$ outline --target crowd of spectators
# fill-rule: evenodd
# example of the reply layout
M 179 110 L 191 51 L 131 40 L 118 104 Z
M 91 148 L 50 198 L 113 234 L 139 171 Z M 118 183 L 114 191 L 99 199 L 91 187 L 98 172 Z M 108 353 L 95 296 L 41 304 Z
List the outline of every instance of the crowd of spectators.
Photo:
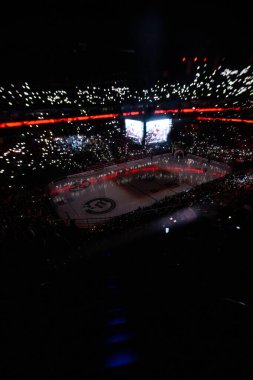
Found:
M 3 144 L 0 145 L 0 181 L 10 182 L 9 187 L 19 178 L 23 176 L 32 176 L 37 177 L 45 174 L 47 178 L 60 176 L 79 172 L 83 170 L 87 167 L 98 163 L 109 162 L 125 158 L 126 143 L 131 146 L 131 140 L 125 138 L 121 131 L 118 120 L 112 120 L 107 122 L 83 123 L 71 123 L 58 125 L 53 128 L 50 125 L 44 128 L 36 126 L 27 127 L 17 130 L 15 135 L 5 136 Z M 142 148 L 136 147 L 137 154 Z
M 221 161 L 231 165 L 238 163 L 252 162 L 253 158 L 253 146 L 252 127 L 243 123 L 238 123 L 215 121 L 198 121 L 186 123 L 182 123 L 177 127 L 172 129 L 172 139 L 175 145 L 180 146 L 187 152 L 214 160 Z
M 88 254 L 90 246 L 96 242 L 98 233 L 100 239 L 118 231 L 123 231 L 133 227 L 141 226 L 144 230 L 152 221 L 165 215 L 173 216 L 176 212 L 186 208 L 199 209 L 204 216 L 211 209 L 229 208 L 236 215 L 236 210 L 245 207 L 251 214 L 253 209 L 252 201 L 249 196 L 253 189 L 253 170 L 248 170 L 230 174 L 225 177 L 199 186 L 187 192 L 168 197 L 149 207 L 140 208 L 133 212 L 123 215 L 96 227 L 90 226 L 90 229 L 78 229 L 71 223 L 67 226 L 58 218 L 52 206 L 46 185 L 31 183 L 28 175 L 28 180 L 21 183 L 18 181 L 10 187 L 1 186 L 1 227 L 0 231 L 2 244 L 6 251 L 13 251 L 15 247 L 19 250 L 24 246 L 34 252 L 36 251 L 37 258 L 40 262 L 40 268 L 46 269 L 46 273 L 52 273 L 65 265 L 67 261 L 77 257 Z M 170 228 L 175 226 L 176 218 L 172 217 Z M 233 227 L 238 229 L 238 223 Z
M 4 135 L 0 144 L 0 181 L 11 187 L 18 178 L 29 176 L 37 178 L 41 176 L 51 180 L 61 176 L 77 173 L 95 164 L 127 160 L 143 154 L 151 154 L 154 150 L 154 144 L 148 145 L 144 147 L 135 143 L 125 135 L 122 120 L 114 119 L 107 121 L 74 122 L 43 127 L 39 126 L 34 126 L 19 128 L 13 133 Z M 173 146 L 181 147 L 185 152 L 232 165 L 239 163 L 251 162 L 253 157 L 253 142 L 251 125 L 240 123 L 223 123 L 219 121 L 195 121 L 175 120 L 168 141 L 163 148 L 156 143 L 156 152 L 160 149 L 170 150 L 173 148 L 168 144 L 172 141 Z
M 107 121 L 95 121 L 63 123 L 52 126 L 48 125 L 44 126 L 35 125 L 4 131 L 0 139 L 0 209 L 1 213 L 0 236 L 3 246 L 7 250 L 20 250 L 22 246 L 36 252 L 44 266 L 55 269 L 70 259 L 66 247 L 75 254 L 83 254 L 86 245 L 96 239 L 97 234 L 106 234 L 140 224 L 145 225 L 155 218 L 188 207 L 198 207 L 202 209 L 228 207 L 235 203 L 237 209 L 242 207 L 250 213 L 253 206 L 247 195 L 253 188 L 253 171 L 238 172 L 197 187 L 190 191 L 167 198 L 153 205 L 120 217 L 110 223 L 91 230 L 77 230 L 74 225 L 67 227 L 59 220 L 51 205 L 47 190 L 47 184 L 57 178 L 113 162 L 122 162 L 142 156 L 159 153 L 152 146 L 146 147 L 136 144 L 125 136 L 121 120 L 115 118 Z M 83 114 L 88 106 L 122 105 L 133 102 L 155 103 L 160 104 L 174 97 L 186 102 L 198 102 L 203 105 L 209 97 L 215 104 L 250 105 L 252 95 L 253 73 L 251 66 L 238 70 L 230 70 L 221 67 L 209 74 L 205 65 L 197 68 L 196 76 L 190 84 L 167 84 L 157 83 L 153 88 L 145 90 L 131 90 L 128 86 L 114 84 L 109 88 L 94 86 L 79 87 L 74 90 L 35 91 L 26 83 L 19 86 L 0 87 L 0 106 L 2 110 L 34 109 L 39 108 L 76 106 Z M 170 137 L 174 146 L 181 148 L 188 154 L 193 154 L 232 165 L 236 162 L 252 163 L 253 139 L 250 125 L 203 121 L 175 120 Z M 162 152 L 171 151 L 172 145 L 165 145 Z M 46 115 L 42 111 L 41 118 Z M 239 223 L 235 227 L 241 228 Z
M 211 71 L 206 63 L 196 67 L 196 71 L 191 81 L 184 83 L 163 83 L 159 80 L 152 88 L 142 89 L 134 89 L 125 83 L 119 82 L 114 82 L 109 85 L 97 84 L 82 85 L 65 88 L 49 89 L 37 88 L 33 85 L 27 83 L 6 85 L 0 87 L 0 109 L 5 110 L 10 112 L 20 110 L 29 111 L 39 109 L 66 109 L 74 108 L 84 115 L 90 107 L 100 107 L 113 106 L 117 108 L 120 106 L 124 107 L 128 104 L 161 104 L 165 102 L 174 100 L 194 104 L 205 101 L 214 106 L 218 103 L 233 105 L 242 105 L 242 101 L 246 104 L 250 106 L 253 92 L 253 67 L 249 66 L 234 70 L 220 66 L 216 69 Z M 41 112 L 37 117 L 45 117 L 46 112 Z

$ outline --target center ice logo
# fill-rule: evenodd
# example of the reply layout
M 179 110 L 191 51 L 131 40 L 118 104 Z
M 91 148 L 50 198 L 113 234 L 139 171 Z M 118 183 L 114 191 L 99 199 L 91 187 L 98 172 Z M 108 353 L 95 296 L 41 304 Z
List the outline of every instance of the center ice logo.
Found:
M 116 204 L 114 200 L 107 198 L 97 198 L 90 200 L 83 205 L 84 208 L 87 213 L 94 214 L 102 214 L 110 212 L 116 207 Z

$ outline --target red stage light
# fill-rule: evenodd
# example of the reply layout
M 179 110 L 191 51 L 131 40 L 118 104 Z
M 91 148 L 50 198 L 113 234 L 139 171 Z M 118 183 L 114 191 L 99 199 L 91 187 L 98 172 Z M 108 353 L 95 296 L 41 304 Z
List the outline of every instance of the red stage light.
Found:
M 237 118 L 239 119 L 234 118 L 230 118 L 208 117 L 197 117 L 196 120 L 209 121 L 214 121 L 214 120 L 226 122 L 236 122 L 240 123 L 253 124 L 253 120 L 247 119 L 243 119 Z
M 33 120 L 14 122 L 8 122 L 0 123 L 0 128 L 18 127 L 25 126 L 33 125 L 46 124 L 51 124 L 63 122 L 82 121 L 92 120 L 99 119 L 104 119 L 117 117 L 120 115 L 118 114 L 104 114 L 100 115 L 81 116 L 73 117 L 68 117 L 56 119 L 47 119 Z
M 137 111 L 134 111 L 130 112 L 125 112 L 124 111 L 123 116 L 135 116 L 139 115 L 139 112 Z
M 101 119 L 108 119 L 117 118 L 120 114 L 104 114 L 100 115 L 94 115 L 84 116 L 70 117 L 55 119 L 50 119 L 28 120 L 12 122 L 6 122 L 0 123 L 0 128 L 4 128 L 19 127 L 33 125 L 53 124 L 63 122 L 83 121 Z M 178 113 L 179 111 L 182 113 L 190 113 L 213 112 L 223 112 L 232 110 L 235 111 L 241 111 L 242 107 L 221 108 L 215 107 L 217 108 L 198 108 L 192 109 L 194 108 L 172 109 L 163 109 L 155 110 L 153 114 L 157 114 Z M 137 116 L 144 113 L 144 111 L 133 111 L 131 112 L 127 112 L 123 113 L 123 116 Z M 234 121 L 246 123 L 252 124 L 253 122 L 252 120 L 238 119 L 231 119 L 229 121 Z M 223 121 L 228 121 L 229 119 L 225 119 Z

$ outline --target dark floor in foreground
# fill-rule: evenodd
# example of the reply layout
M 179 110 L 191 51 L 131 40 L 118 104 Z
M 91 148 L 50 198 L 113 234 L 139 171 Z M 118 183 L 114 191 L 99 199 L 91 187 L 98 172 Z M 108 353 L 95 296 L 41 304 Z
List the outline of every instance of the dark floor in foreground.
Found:
M 2 322 L 4 334 L 5 360 L 5 370 L 11 378 L 32 375 L 36 378 L 64 378 L 139 379 L 212 379 L 223 378 L 252 379 L 253 330 L 252 326 L 253 314 L 252 304 L 253 284 L 250 263 L 250 250 L 246 244 L 250 242 L 249 231 L 221 239 L 218 232 L 204 220 L 167 235 L 161 233 L 100 253 L 93 257 L 75 258 L 55 272 L 52 281 L 40 284 L 32 270 L 24 265 L 19 267 L 20 261 L 5 273 Z

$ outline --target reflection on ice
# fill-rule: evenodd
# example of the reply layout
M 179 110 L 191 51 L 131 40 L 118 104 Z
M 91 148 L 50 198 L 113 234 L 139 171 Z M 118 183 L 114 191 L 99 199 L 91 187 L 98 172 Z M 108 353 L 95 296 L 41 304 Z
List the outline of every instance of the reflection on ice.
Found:
M 200 157 L 190 155 L 184 158 L 178 159 L 169 154 L 164 154 L 134 161 L 113 165 L 97 171 L 86 172 L 64 178 L 49 184 L 49 190 L 58 214 L 67 223 L 71 220 L 82 221 L 82 224 L 93 222 L 98 223 L 105 220 L 107 218 L 111 218 L 131 212 L 137 209 L 155 204 L 166 197 L 170 197 L 176 194 L 187 191 L 196 186 L 209 181 L 222 177 L 230 171 L 230 168 L 226 165 L 215 162 L 210 162 Z M 192 209 L 188 208 L 173 216 L 172 223 L 183 223 L 196 218 L 196 211 Z M 166 223 L 166 228 L 170 225 Z

